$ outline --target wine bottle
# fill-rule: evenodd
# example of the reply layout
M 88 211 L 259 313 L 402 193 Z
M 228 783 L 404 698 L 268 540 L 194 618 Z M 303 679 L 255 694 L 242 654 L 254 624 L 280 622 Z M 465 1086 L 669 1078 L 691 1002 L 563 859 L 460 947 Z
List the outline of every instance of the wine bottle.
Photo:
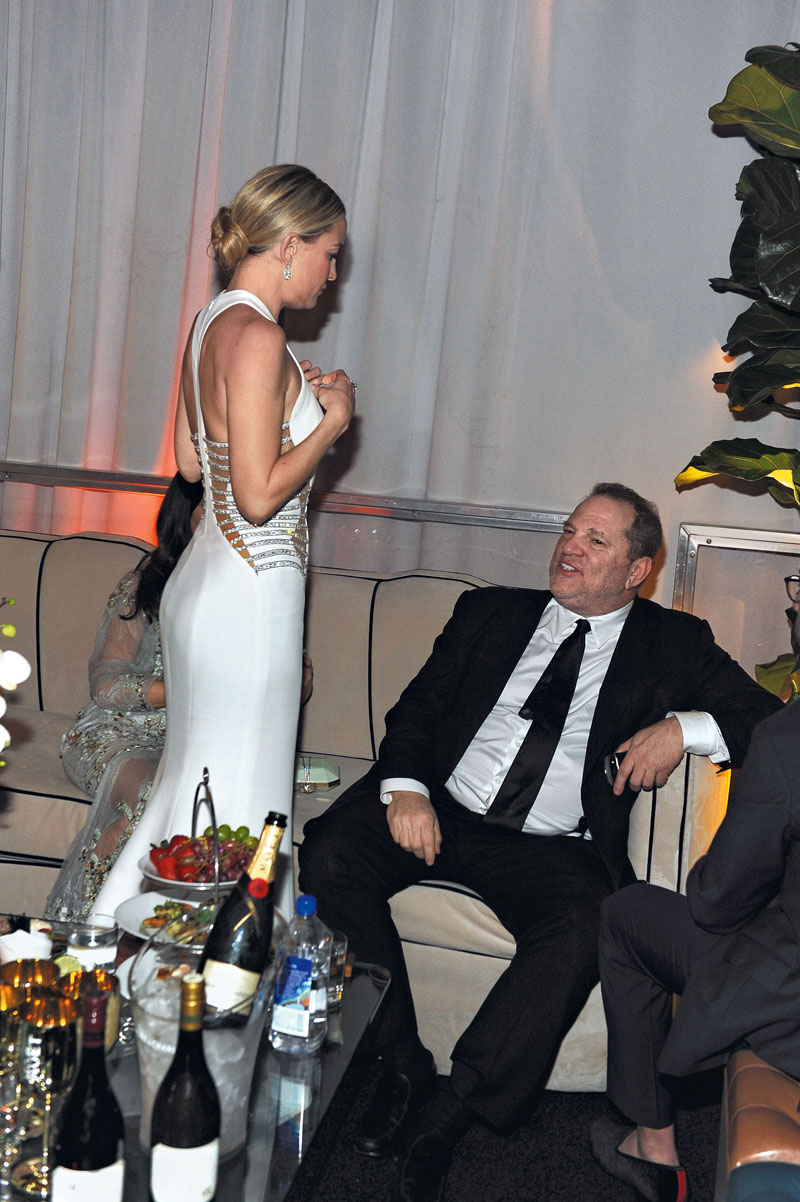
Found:
M 269 960 L 274 910 L 273 884 L 277 865 L 277 855 L 287 820 L 284 814 L 269 812 L 261 836 L 247 870 L 241 874 L 234 888 L 219 909 L 205 943 L 199 966 L 205 980 L 206 994 L 206 1026 L 243 1025 L 247 1021 L 261 974 Z
M 183 1202 L 207 1202 L 215 1196 L 219 1155 L 220 1109 L 217 1090 L 206 1063 L 203 1047 L 204 983 L 200 973 L 189 973 L 182 979 L 180 1026 L 175 1056 L 156 1094 L 153 1105 L 151 1127 L 150 1191 L 153 1202 L 173 1202 L 177 1197 Z
M 124 1127 L 121 1111 L 108 1082 L 105 1063 L 104 1034 L 109 993 L 89 992 L 82 995 L 83 1045 L 79 1068 L 62 1110 L 56 1137 L 51 1192 L 52 1202 L 64 1202 L 68 1199 L 78 1202 L 120 1202 L 123 1194 L 124 1164 Z

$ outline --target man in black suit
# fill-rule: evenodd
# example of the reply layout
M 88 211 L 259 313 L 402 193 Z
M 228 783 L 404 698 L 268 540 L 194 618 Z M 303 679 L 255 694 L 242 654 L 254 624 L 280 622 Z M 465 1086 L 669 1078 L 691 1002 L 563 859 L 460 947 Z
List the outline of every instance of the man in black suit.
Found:
M 628 818 L 637 790 L 662 785 L 687 749 L 739 764 L 755 724 L 778 704 L 717 646 L 706 623 L 636 597 L 661 543 L 661 526 L 654 506 L 620 484 L 598 485 L 567 520 L 550 564 L 550 592 L 487 587 L 462 594 L 429 659 L 389 713 L 377 765 L 319 818 L 307 823 L 300 853 L 300 888 L 317 895 L 322 920 L 346 932 L 357 957 L 387 966 L 393 977 L 376 1036 L 384 1071 L 355 1143 L 358 1152 L 389 1156 L 435 1081 L 435 1065 L 421 1044 L 399 936 L 392 922 L 388 898 L 424 878 L 456 881 L 477 891 L 517 941 L 516 955 L 454 1048 L 451 1082 L 422 1115 L 390 1198 L 398 1202 L 426 1202 L 440 1197 L 453 1145 L 476 1117 L 501 1128 L 512 1123 L 544 1084 L 563 1036 L 579 1014 L 596 980 L 600 904 L 612 891 L 635 879 L 627 855 Z M 615 751 L 625 754 L 613 785 L 607 779 L 605 761 Z
M 608 1093 L 615 1106 L 637 1125 L 633 1128 L 611 1115 L 597 1121 L 591 1131 L 595 1155 L 608 1172 L 634 1185 L 643 1198 L 684 1200 L 689 1192 L 675 1143 L 674 1110 L 670 1079 L 724 1063 L 736 1047 L 745 1043 L 769 1063 L 791 1075 L 800 1077 L 800 704 L 792 702 L 757 727 L 723 819 L 708 851 L 689 872 L 686 897 L 648 884 L 637 884 L 607 900 L 603 908 L 600 948 L 600 969 L 609 1034 Z M 798 577 L 787 579 L 797 614 Z M 673 1022 L 671 1001 L 674 993 L 682 996 Z M 798 617 L 794 617 L 793 646 L 798 647 Z

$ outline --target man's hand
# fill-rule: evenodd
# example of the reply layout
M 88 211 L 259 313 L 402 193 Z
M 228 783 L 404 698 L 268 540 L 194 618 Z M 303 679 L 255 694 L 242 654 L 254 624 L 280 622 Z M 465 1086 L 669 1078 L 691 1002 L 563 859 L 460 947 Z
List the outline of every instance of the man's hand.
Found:
M 612 791 L 620 796 L 626 785 L 635 791 L 663 786 L 683 755 L 683 733 L 678 719 L 672 716 L 640 731 L 617 748 L 618 753 L 625 752 Z
M 387 819 L 392 837 L 401 848 L 414 854 L 417 858 L 424 859 L 427 866 L 432 866 L 441 848 L 442 838 L 437 816 L 435 811 L 429 800 L 418 792 L 393 790 L 393 800 L 387 807 Z

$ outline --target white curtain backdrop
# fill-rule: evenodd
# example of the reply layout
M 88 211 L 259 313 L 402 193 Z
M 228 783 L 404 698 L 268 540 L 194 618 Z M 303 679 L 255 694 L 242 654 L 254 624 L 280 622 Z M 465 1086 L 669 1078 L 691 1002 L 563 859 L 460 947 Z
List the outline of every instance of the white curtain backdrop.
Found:
M 678 496 L 671 479 L 708 440 L 745 433 L 778 444 L 796 441 L 795 426 L 776 413 L 742 427 L 712 388 L 711 373 L 723 364 L 719 344 L 741 302 L 711 293 L 707 277 L 724 274 L 739 215 L 733 191 L 741 168 L 756 155 L 743 138 L 717 137 L 706 116 L 752 45 L 800 40 L 800 5 L 792 0 L 348 0 L 0 0 L 0 61 L 5 66 L 0 127 L 0 458 L 41 464 L 169 474 L 177 371 L 188 325 L 218 284 L 206 250 L 211 217 L 249 175 L 270 161 L 304 162 L 336 188 L 348 207 L 349 235 L 339 283 L 312 314 L 287 315 L 287 331 L 297 350 L 327 368 L 342 366 L 359 381 L 359 421 L 320 470 L 320 487 L 352 492 L 567 512 L 597 479 L 621 479 L 658 501 L 670 544 L 659 590 L 669 597 L 679 521 L 794 528 L 798 518 L 768 499 L 709 484 Z M 341 522 L 320 520 L 315 531 L 313 561 L 351 566 L 452 566 L 474 571 L 475 532 L 449 527 L 446 540 L 417 530 L 391 540 L 379 526 L 345 533 Z M 16 528 L 122 530 L 147 536 L 150 518 L 129 497 L 5 485 L 0 522 Z M 511 558 L 527 554 L 496 532 Z

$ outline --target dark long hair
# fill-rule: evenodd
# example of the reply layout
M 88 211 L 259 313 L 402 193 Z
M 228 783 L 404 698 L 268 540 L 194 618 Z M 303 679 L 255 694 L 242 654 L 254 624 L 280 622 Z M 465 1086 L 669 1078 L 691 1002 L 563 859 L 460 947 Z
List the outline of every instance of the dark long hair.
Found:
M 161 596 L 167 580 L 192 537 L 193 529 L 191 520 L 193 512 L 203 496 L 202 480 L 192 484 L 176 473 L 167 490 L 159 510 L 156 522 L 157 546 L 148 554 L 138 564 L 139 579 L 135 595 L 135 604 L 131 613 L 124 616 L 129 619 L 142 611 L 151 623 L 158 618 Z

